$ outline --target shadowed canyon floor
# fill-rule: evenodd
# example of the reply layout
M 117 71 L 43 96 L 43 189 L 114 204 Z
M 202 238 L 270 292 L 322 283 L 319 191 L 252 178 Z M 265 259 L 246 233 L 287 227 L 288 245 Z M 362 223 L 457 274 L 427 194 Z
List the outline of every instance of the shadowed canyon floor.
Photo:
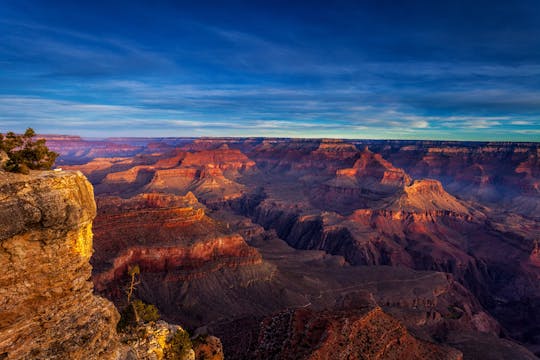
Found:
M 523 345 L 533 352 L 540 352 L 540 284 L 540 251 L 538 247 L 540 196 L 539 145 L 534 143 L 475 143 L 408 141 L 360 141 L 261 139 L 113 139 L 89 142 L 80 139 L 56 137 L 47 143 L 61 153 L 62 168 L 81 170 L 95 186 L 97 209 L 94 231 L 93 279 L 97 290 L 118 304 L 123 301 L 128 267 L 137 264 L 141 269 L 141 283 L 136 289 L 138 297 L 157 306 L 167 319 L 221 337 L 227 358 L 292 358 L 292 353 L 303 359 L 346 358 L 344 354 L 363 352 L 370 358 L 406 358 L 475 359 L 536 358 Z

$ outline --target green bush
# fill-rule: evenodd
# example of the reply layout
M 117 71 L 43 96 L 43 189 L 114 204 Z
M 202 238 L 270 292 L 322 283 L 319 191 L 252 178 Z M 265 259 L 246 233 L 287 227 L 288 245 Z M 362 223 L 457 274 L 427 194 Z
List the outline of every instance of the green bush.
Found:
M 4 135 L 0 133 L 0 151 L 6 152 L 8 159 L 3 166 L 6 171 L 28 174 L 30 170 L 50 170 L 59 154 L 49 150 L 45 144 L 46 139 L 33 140 L 36 134 L 32 128 L 28 128 L 23 135 L 18 135 L 10 131 Z
M 165 359 L 169 360 L 178 359 L 182 359 L 188 355 L 193 346 L 188 332 L 184 330 L 179 329 L 170 341 L 169 343 L 169 347 L 165 353 Z
M 159 320 L 160 316 L 159 312 L 156 306 L 151 304 L 147 304 L 140 300 L 137 299 L 133 301 L 121 311 L 121 316 L 119 321 L 117 325 L 117 331 L 121 332 L 125 330 L 129 327 L 133 327 L 138 325 L 140 323 L 145 323 Z
M 137 299 L 132 302 L 133 309 L 134 309 L 136 314 L 138 315 L 139 319 L 145 322 L 157 321 L 160 317 L 159 311 L 156 306 L 151 304 L 147 304 L 142 301 Z

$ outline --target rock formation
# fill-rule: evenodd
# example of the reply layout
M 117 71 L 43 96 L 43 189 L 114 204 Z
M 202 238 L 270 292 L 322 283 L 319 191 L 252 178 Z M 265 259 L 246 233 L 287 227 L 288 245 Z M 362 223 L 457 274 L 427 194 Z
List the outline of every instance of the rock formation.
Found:
M 300 309 L 285 311 L 263 320 L 260 326 L 255 353 L 252 359 L 290 359 L 294 358 L 314 360 L 320 359 L 434 359 L 463 360 L 463 354 L 455 349 L 419 340 L 410 335 L 407 329 L 395 319 L 388 315 L 379 307 L 354 309 L 314 312 L 308 309 Z
M 262 259 L 257 250 L 246 243 L 243 237 L 230 231 L 225 224 L 217 222 L 205 214 L 205 208 L 192 193 L 182 196 L 159 193 L 144 193 L 129 199 L 123 199 L 116 197 L 98 197 L 98 215 L 95 221 L 95 255 L 92 260 L 94 267 L 94 282 L 97 290 L 105 294 L 122 306 L 125 299 L 124 287 L 128 278 L 128 268 L 137 265 L 141 268 L 141 285 L 137 292 L 139 296 L 158 306 L 170 319 L 190 322 L 188 317 L 182 317 L 179 313 L 177 296 L 181 293 L 185 283 L 194 279 L 219 276 L 225 272 L 229 276 L 240 278 L 245 277 L 246 281 L 255 276 L 248 270 L 262 266 Z M 157 296 L 165 293 L 169 295 Z
M 0 265 L 2 272 L 0 280 L 0 358 L 7 359 L 116 359 L 120 355 L 116 327 L 119 316 L 113 304 L 102 298 L 93 294 L 93 286 L 90 280 L 91 268 L 88 262 L 92 253 L 92 237 L 91 226 L 96 210 L 91 186 L 80 172 L 36 172 L 29 176 L 0 172 Z
M 398 166 L 403 168 L 414 177 L 421 178 L 427 177 L 439 180 L 449 192 L 460 197 L 482 202 L 490 206 L 502 206 L 518 213 L 530 216 L 537 216 L 540 199 L 538 188 L 540 176 L 538 172 L 538 163 L 540 147 L 538 143 L 489 143 L 399 141 L 391 143 L 381 142 L 369 146 Z
M 48 148 L 53 151 L 57 152 L 62 156 L 59 160 L 59 164 L 72 161 L 80 162 L 82 158 L 87 161 L 97 157 L 106 157 L 133 156 L 143 151 L 142 147 L 118 142 L 98 141 L 86 141 L 78 136 L 49 135 L 39 137 L 46 139 Z

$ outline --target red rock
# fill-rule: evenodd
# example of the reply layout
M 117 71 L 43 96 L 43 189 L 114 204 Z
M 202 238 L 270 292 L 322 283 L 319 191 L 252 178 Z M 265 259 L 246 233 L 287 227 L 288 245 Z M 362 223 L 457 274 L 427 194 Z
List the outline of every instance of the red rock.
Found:
M 225 172 L 229 172 L 233 173 L 242 172 L 252 169 L 256 164 L 238 150 L 234 149 L 229 149 L 226 145 L 214 150 L 205 150 L 193 153 L 187 153 L 184 160 L 182 162 L 182 167 L 212 167 L 217 168 Z
M 205 272 L 216 271 L 223 267 L 237 267 L 248 264 L 253 265 L 261 262 L 261 257 L 255 249 L 248 246 L 240 235 L 226 235 L 220 229 L 220 225 L 206 216 L 203 207 L 191 192 L 182 197 L 169 194 L 155 194 L 141 194 L 129 199 L 123 199 L 115 197 L 100 197 L 97 202 L 99 209 L 94 225 L 94 246 L 96 253 L 93 259 L 95 270 L 94 282 L 97 289 L 103 291 L 110 287 L 114 287 L 114 283 L 126 277 L 128 267 L 136 264 L 140 266 L 142 272 L 174 274 L 173 278 L 178 281 L 196 276 L 199 268 L 205 268 Z
M 463 360 L 463 354 L 455 349 L 438 345 L 415 339 L 402 324 L 390 316 L 384 313 L 380 307 L 372 308 L 314 312 L 308 309 L 299 309 L 282 312 L 264 320 L 261 324 L 258 340 L 259 344 L 253 358 L 258 359 L 281 358 L 287 359 L 291 358 L 319 360 L 328 359 L 448 359 Z
M 242 315 L 267 316 L 269 311 L 304 305 L 312 286 L 331 287 L 332 279 L 342 279 L 342 270 L 359 277 L 369 272 L 363 265 L 397 274 L 407 268 L 426 271 L 424 281 L 431 283 L 434 270 L 447 273 L 466 287 L 448 286 L 452 291 L 434 287 L 427 292 L 451 294 L 455 302 L 409 296 L 402 298 L 407 289 L 395 282 L 396 293 L 390 297 L 388 289 L 374 297 L 409 328 L 423 324 L 414 330 L 446 341 L 446 336 L 459 331 L 489 331 L 494 338 L 486 343 L 497 344 L 498 324 L 482 309 L 482 305 L 506 327 L 510 334 L 532 344 L 538 343 L 535 320 L 525 315 L 540 310 L 539 269 L 533 247 L 535 234 L 539 231 L 536 215 L 539 210 L 537 144 L 431 142 L 427 141 L 356 141 L 268 139 L 198 139 L 176 151 L 156 146 L 144 149 L 145 158 L 138 157 L 129 165 L 118 163 L 97 168 L 95 177 L 99 193 L 122 195 L 110 207 L 120 207 L 121 213 L 100 213 L 96 225 L 97 239 L 116 239 L 111 243 L 101 240 L 95 254 L 96 274 L 107 273 L 118 258 L 118 275 L 107 275 L 121 295 L 121 276 L 127 263 L 137 261 L 147 265 L 141 294 L 153 300 L 171 317 L 180 307 L 193 316 L 182 314 L 190 324 L 200 325 L 202 320 L 215 321 L 222 316 L 215 308 L 217 303 L 236 319 Z M 195 205 L 174 205 L 174 200 L 137 198 L 138 207 L 130 208 L 134 195 L 148 192 L 166 192 L 171 196 L 186 194 L 190 190 L 214 211 L 189 224 L 187 212 L 178 209 Z M 241 231 L 246 240 L 262 249 L 275 233 L 298 251 L 284 254 L 270 247 L 259 261 L 252 248 L 231 235 L 232 231 Z M 373 276 L 362 285 L 382 287 L 380 277 Z M 332 295 L 324 295 L 319 306 L 332 308 Z M 310 257 L 311 265 L 293 266 L 302 256 Z M 418 314 L 415 309 L 419 304 L 438 307 Z M 216 239 L 227 239 L 234 247 L 221 247 Z M 194 252 L 192 247 L 199 243 L 208 245 Z M 328 274 L 314 276 L 317 266 Z M 367 144 L 372 151 L 355 151 Z M 221 225 L 216 225 L 215 216 L 222 219 Z M 249 219 L 263 227 L 249 225 Z M 223 294 L 218 301 L 214 299 L 216 293 Z M 287 280 L 283 274 L 289 274 L 293 280 Z M 359 286 L 354 281 L 347 286 Z
M 339 170 L 336 172 L 338 180 L 341 176 L 350 177 L 355 177 L 361 180 L 359 185 L 372 181 L 383 186 L 394 187 L 401 187 L 410 183 L 411 179 L 402 169 L 395 168 L 391 163 L 383 159 L 381 155 L 373 153 L 366 148 L 361 154 L 359 159 L 357 160 L 352 168 Z

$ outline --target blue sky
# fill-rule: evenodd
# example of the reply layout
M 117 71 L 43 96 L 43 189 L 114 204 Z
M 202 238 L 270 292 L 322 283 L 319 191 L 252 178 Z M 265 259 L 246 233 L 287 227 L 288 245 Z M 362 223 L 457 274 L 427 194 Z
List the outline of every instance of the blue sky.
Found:
M 40 133 L 78 134 L 84 136 L 262 136 L 540 141 L 540 3 L 536 1 L 385 1 L 187 1 L 46 1 L 2 0 L 0 4 L 0 132 L 34 127 Z

